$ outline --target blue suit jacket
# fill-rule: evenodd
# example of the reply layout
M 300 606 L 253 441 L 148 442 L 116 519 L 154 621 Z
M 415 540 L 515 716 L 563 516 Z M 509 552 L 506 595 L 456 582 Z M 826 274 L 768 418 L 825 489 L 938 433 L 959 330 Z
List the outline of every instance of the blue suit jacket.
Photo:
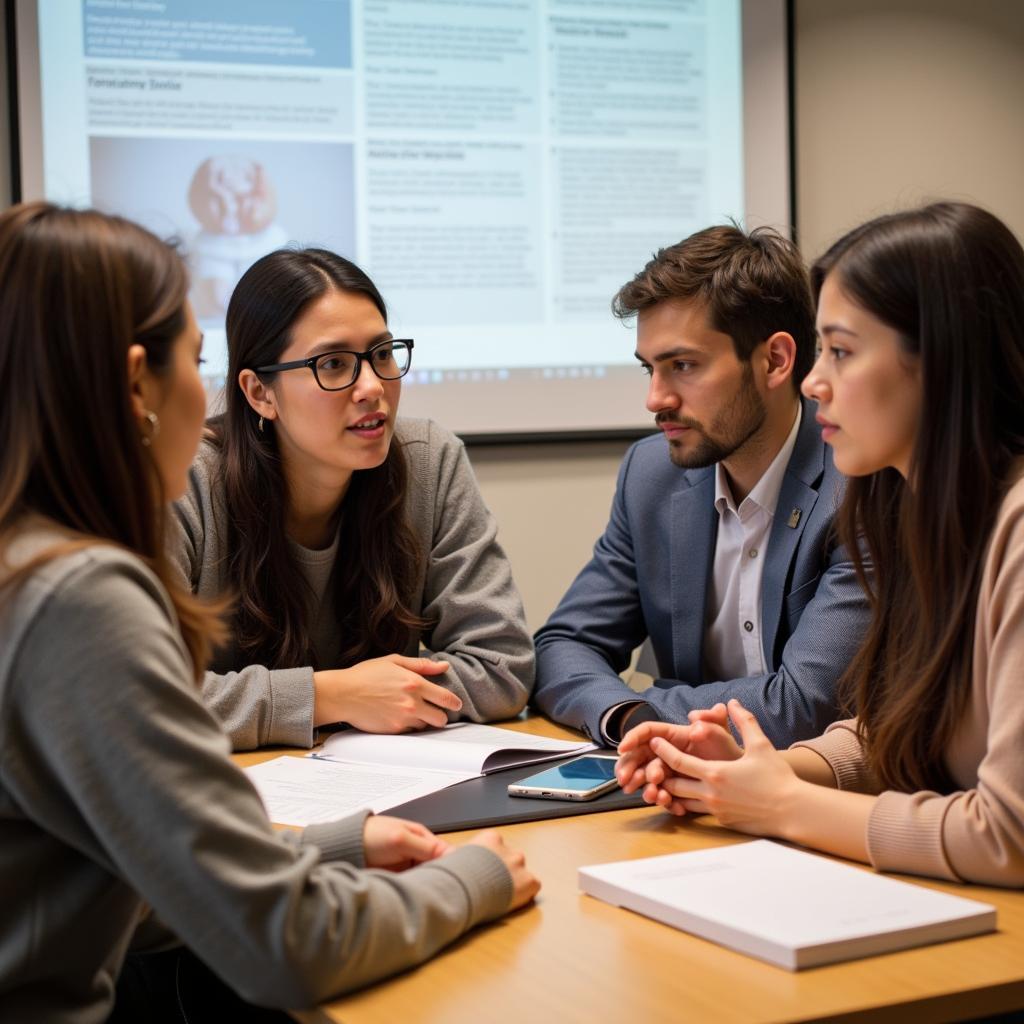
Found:
M 714 503 L 714 467 L 687 471 L 672 464 L 662 435 L 645 438 L 630 448 L 621 467 L 609 523 L 588 564 L 580 573 L 545 626 L 536 634 L 537 678 L 534 701 L 547 715 L 600 740 L 600 720 L 609 707 L 638 697 L 649 702 L 663 720 L 685 722 L 688 711 L 735 697 L 756 715 L 767 736 L 778 746 L 818 734 L 837 717 L 836 683 L 862 640 L 870 613 L 846 551 L 835 543 L 831 527 L 845 485 L 814 419 L 812 406 L 805 401 L 802 421 L 783 482 L 767 548 L 762 587 L 762 641 L 768 674 L 730 680 L 704 679 L 703 646 L 718 521 Z M 617 675 L 628 666 L 632 651 L 649 636 L 660 675 L 652 687 L 637 695 Z

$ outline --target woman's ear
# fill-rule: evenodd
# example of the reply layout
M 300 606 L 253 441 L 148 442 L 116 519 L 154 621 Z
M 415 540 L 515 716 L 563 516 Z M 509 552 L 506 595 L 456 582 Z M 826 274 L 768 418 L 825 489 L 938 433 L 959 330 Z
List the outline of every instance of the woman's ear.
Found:
M 242 369 L 238 377 L 238 385 L 250 406 L 259 416 L 267 420 L 274 420 L 277 414 L 272 390 L 263 384 L 256 373 L 250 369 Z
M 150 402 L 150 378 L 145 348 L 139 344 L 133 344 L 128 348 L 127 362 L 128 381 L 133 412 L 137 420 L 142 421 L 148 412 L 153 411 Z

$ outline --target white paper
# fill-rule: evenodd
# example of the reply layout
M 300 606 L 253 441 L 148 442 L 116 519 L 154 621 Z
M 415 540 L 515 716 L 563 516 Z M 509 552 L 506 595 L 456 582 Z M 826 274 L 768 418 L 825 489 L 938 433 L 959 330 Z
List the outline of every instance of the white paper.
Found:
M 787 967 L 800 967 L 991 930 L 995 925 L 995 909 L 990 905 L 914 885 L 762 839 L 743 844 L 579 868 L 579 880 L 584 892 L 718 942 Z
M 595 749 L 593 744 L 547 738 L 474 723 L 455 723 L 444 728 L 397 735 L 380 735 L 364 733 L 353 730 L 335 733 L 326 740 L 318 757 L 349 763 L 373 764 L 464 773 L 476 776 L 481 775 L 485 760 L 494 753 L 510 749 L 530 750 L 540 755 L 548 754 L 553 757 Z
M 363 764 L 344 764 L 317 758 L 282 756 L 244 769 L 260 795 L 271 821 L 278 824 L 300 826 L 333 821 L 365 808 L 380 812 L 474 777 L 476 773 L 460 773 L 416 770 L 399 767 L 379 767 Z

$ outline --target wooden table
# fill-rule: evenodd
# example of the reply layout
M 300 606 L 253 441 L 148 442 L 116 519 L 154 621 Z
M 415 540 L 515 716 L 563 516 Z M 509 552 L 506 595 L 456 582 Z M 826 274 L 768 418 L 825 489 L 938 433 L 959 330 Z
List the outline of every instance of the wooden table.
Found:
M 1024 1008 L 1024 893 L 911 879 L 916 883 L 986 901 L 998 906 L 998 933 L 792 974 L 580 894 L 575 871 L 582 865 L 712 847 L 748 839 L 720 827 L 710 818 L 680 820 L 653 809 L 637 809 L 508 826 L 502 829 L 509 844 L 522 849 L 544 886 L 535 905 L 510 917 L 475 930 L 426 965 L 315 1010 L 293 1014 L 303 1023 L 392 1024 L 402 1021 L 418 1024 L 557 1024 L 561 1022 L 600 1022 L 628 1017 L 643 1024 L 663 1022 L 897 1021 L 901 1024 L 958 1020 Z M 561 738 L 574 735 L 536 716 L 508 727 Z M 277 755 L 278 751 L 238 756 L 243 765 Z M 472 833 L 445 836 L 457 843 Z

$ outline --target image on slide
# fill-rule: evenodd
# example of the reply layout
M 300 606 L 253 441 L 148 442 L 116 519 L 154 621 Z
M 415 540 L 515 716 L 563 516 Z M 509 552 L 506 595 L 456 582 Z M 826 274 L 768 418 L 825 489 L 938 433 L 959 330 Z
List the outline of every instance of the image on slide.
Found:
M 319 245 L 352 256 L 355 249 L 352 145 L 344 143 L 283 142 L 279 141 L 93 137 L 90 141 L 91 200 L 97 208 L 135 219 L 162 237 L 179 239 L 187 256 L 192 276 L 192 302 L 201 323 L 213 327 L 222 326 L 228 300 L 239 278 L 254 261 L 269 252 L 288 244 Z

